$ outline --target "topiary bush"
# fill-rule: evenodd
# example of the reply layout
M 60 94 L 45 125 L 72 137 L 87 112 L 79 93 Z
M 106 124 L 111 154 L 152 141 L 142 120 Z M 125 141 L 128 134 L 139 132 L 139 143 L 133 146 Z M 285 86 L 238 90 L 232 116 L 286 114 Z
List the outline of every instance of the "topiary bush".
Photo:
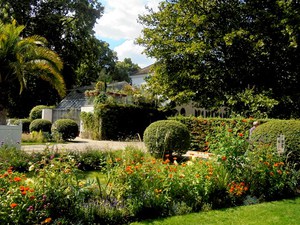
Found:
M 189 149 L 190 145 L 190 133 L 187 126 L 177 121 L 171 120 L 161 120 L 153 123 L 148 126 L 144 132 L 143 140 L 149 152 L 156 157 L 161 157 L 166 154 L 172 155 L 174 153 L 178 154 L 179 156 L 185 153 Z
M 54 136 L 56 135 L 60 137 L 61 139 L 65 141 L 74 139 L 78 136 L 79 132 L 79 128 L 77 123 L 74 120 L 70 119 L 59 119 L 54 122 L 51 129 L 52 133 Z
M 41 119 L 37 119 L 32 121 L 29 127 L 30 132 L 36 131 L 37 132 L 41 131 L 44 132 L 51 133 L 51 128 L 52 124 L 49 120 Z
M 53 108 L 53 106 L 40 105 L 36 105 L 38 106 L 33 107 L 30 112 L 29 116 L 30 120 L 41 119 L 42 117 L 42 110 L 48 108 Z
M 285 152 L 288 154 L 290 162 L 291 161 L 299 164 L 300 160 L 300 120 L 272 120 L 268 122 L 258 126 L 253 132 L 251 136 L 251 141 L 255 143 L 268 144 L 276 148 L 277 144 L 277 136 L 283 134 L 285 137 Z
M 22 133 L 29 133 L 30 131 L 29 127 L 31 122 L 31 120 L 29 119 L 23 118 L 25 119 L 18 119 L 13 121 L 13 125 L 20 125 L 18 124 L 22 123 Z

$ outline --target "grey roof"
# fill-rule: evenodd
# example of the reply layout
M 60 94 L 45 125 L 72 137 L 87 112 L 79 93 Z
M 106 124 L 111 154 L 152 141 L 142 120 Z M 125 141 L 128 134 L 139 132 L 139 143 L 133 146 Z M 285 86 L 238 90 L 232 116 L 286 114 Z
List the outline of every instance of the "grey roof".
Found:
M 56 108 L 59 109 L 80 109 L 81 107 L 91 105 L 88 100 L 90 100 L 84 94 L 86 90 L 90 90 L 93 89 L 93 86 L 84 86 L 86 87 L 75 88 L 77 89 L 68 90 L 70 91 L 64 99 L 60 102 Z

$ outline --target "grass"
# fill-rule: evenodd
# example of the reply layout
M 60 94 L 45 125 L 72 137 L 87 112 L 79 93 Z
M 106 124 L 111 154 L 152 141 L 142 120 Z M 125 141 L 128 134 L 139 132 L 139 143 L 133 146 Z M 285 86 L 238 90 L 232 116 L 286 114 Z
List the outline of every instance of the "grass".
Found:
M 295 199 L 290 199 L 265 203 L 258 204 L 254 205 L 231 208 L 220 210 L 215 210 L 206 212 L 194 213 L 186 215 L 148 221 L 138 222 L 133 223 L 130 225 L 199 225 L 203 224 L 208 225 L 212 224 L 221 225 L 236 225 L 234 224 L 243 225 L 285 225 L 296 225 L 300 224 L 300 197 Z

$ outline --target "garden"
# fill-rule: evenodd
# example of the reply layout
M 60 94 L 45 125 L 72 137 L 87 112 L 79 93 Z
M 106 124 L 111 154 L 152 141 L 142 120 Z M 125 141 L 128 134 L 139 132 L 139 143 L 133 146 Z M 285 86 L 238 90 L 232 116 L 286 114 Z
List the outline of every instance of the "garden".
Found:
M 133 222 L 167 217 L 217 209 L 230 208 L 236 206 L 249 205 L 276 200 L 293 198 L 299 196 L 299 185 L 300 175 L 299 170 L 300 122 L 296 120 L 259 120 L 260 124 L 249 138 L 249 130 L 255 119 L 249 118 L 222 119 L 218 118 L 184 117 L 180 116 L 152 123 L 146 129 L 143 136 L 148 152 L 132 147 L 116 151 L 101 151 L 97 150 L 75 151 L 53 150 L 49 146 L 39 153 L 28 153 L 6 146 L 0 147 L 0 224 L 129 224 Z M 278 152 L 276 142 L 278 132 L 285 135 L 284 153 Z M 209 155 L 209 157 L 201 158 L 192 155 L 184 156 L 187 150 Z

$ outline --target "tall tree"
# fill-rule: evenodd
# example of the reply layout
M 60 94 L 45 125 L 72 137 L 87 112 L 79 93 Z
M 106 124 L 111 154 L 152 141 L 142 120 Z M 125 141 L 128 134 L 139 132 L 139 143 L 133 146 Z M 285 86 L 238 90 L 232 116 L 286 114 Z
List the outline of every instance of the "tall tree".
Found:
M 125 81 L 130 82 L 130 75 L 138 71 L 141 68 L 137 65 L 139 64 L 134 64 L 130 58 L 126 58 L 122 61 L 118 61 L 116 64 L 115 70 L 113 74 L 112 75 L 112 80 L 117 81 Z
M 1 13 L 0 18 L 8 20 L 14 18 L 18 23 L 27 26 L 23 33 L 24 36 L 39 35 L 44 37 L 48 40 L 50 48 L 58 53 L 64 62 L 64 68 L 62 72 L 66 82 L 67 87 L 70 87 L 76 83 L 77 79 L 75 71 L 81 63 L 82 58 L 90 52 L 91 56 L 94 52 L 95 45 L 90 45 L 96 43 L 93 29 L 97 19 L 101 17 L 103 10 L 102 4 L 95 0 L 21 0 L 0 0 L 6 13 Z
M 63 78 L 60 72 L 63 67 L 63 63 L 57 54 L 46 46 L 47 42 L 45 38 L 36 35 L 34 36 L 23 38 L 20 36 L 25 27 L 23 26 L 17 26 L 15 21 L 11 24 L 4 24 L 0 21 L 0 124 L 6 124 L 6 116 L 7 114 L 9 94 L 13 87 L 19 86 L 21 93 L 26 86 L 26 82 L 30 76 L 37 76 L 49 82 L 58 92 L 61 96 L 65 95 L 65 86 Z
M 62 72 L 67 88 L 71 88 L 75 86 L 88 84 L 97 80 L 100 71 L 105 70 L 109 73 L 114 70 L 114 66 L 116 59 L 115 54 L 105 42 L 97 40 L 93 29 L 97 19 L 101 17 L 104 9 L 101 3 L 96 0 L 0 0 L 0 20 L 11 22 L 11 19 L 16 19 L 18 23 L 26 26 L 22 33 L 23 37 L 38 35 L 45 37 L 48 41 L 48 46 L 59 54 L 64 63 L 64 67 Z M 35 105 L 39 104 L 56 105 L 60 99 L 53 89 L 47 88 L 47 83 L 38 79 L 32 78 L 27 82 L 31 83 L 29 89 L 25 90 L 21 96 L 18 96 L 18 90 L 13 91 L 10 99 L 10 116 L 28 116 L 29 110 Z
M 151 86 L 155 88 L 157 92 L 179 103 L 186 102 L 192 100 L 205 107 L 216 107 L 226 104 L 229 98 L 243 92 L 248 88 L 254 89 L 258 93 L 264 91 L 268 93 L 267 97 L 274 98 L 280 102 L 278 106 L 274 107 L 276 116 L 300 116 L 300 88 L 299 83 L 300 79 L 299 72 L 300 49 L 298 45 L 300 36 L 300 4 L 294 1 L 245 0 L 247 1 L 233 0 L 220 1 L 216 0 L 207 1 L 203 0 L 188 1 L 182 0 L 169 0 L 161 3 L 157 12 L 150 9 L 148 14 L 139 17 L 139 21 L 144 25 L 143 34 L 137 41 L 146 47 L 146 54 L 157 59 L 157 63 L 154 67 L 155 72 L 150 81 Z

